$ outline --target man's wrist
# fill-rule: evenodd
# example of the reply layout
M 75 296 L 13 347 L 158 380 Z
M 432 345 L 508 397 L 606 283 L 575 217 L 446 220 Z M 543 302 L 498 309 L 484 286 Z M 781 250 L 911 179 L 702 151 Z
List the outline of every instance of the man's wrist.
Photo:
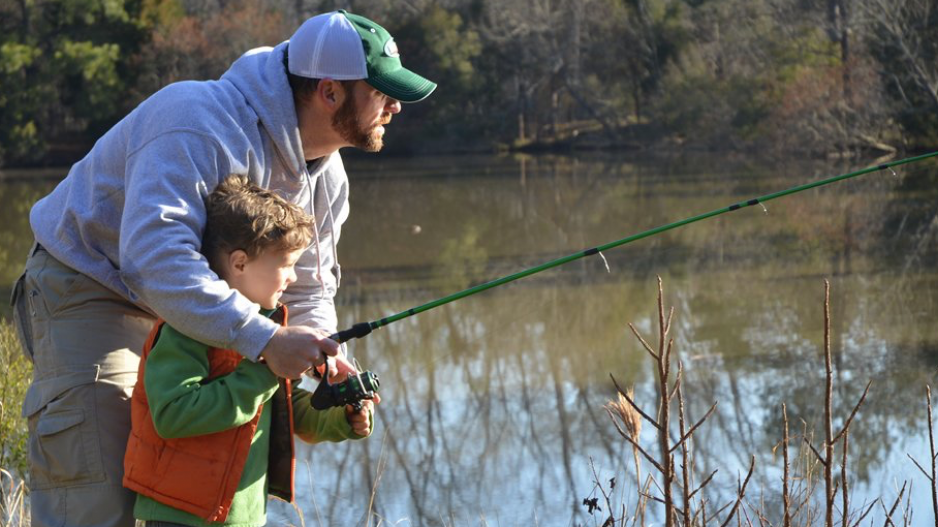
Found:
M 262 352 L 281 326 L 268 318 L 257 314 L 251 316 L 239 331 L 232 346 L 234 350 L 249 360 L 256 362 L 260 360 Z

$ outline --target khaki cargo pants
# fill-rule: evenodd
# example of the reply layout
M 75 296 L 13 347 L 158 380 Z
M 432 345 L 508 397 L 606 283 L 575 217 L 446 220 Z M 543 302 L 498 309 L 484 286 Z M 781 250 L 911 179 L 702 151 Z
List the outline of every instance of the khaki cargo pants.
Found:
M 94 280 L 65 266 L 37 245 L 31 252 L 24 275 L 15 284 L 12 297 L 15 323 L 25 351 L 34 364 L 34 377 L 23 404 L 23 414 L 28 420 L 29 436 L 31 518 L 33 527 L 64 526 L 134 526 L 133 510 L 134 494 L 122 487 L 124 453 L 130 428 L 130 398 L 138 369 L 140 352 L 154 321 L 153 317 Z

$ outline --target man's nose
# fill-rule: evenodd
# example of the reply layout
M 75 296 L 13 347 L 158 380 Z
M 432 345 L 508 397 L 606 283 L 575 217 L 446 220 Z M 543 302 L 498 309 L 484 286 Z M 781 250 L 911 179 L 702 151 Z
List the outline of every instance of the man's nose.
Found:
M 388 98 L 388 102 L 386 105 L 386 110 L 392 114 L 396 114 L 400 112 L 402 108 L 401 102 L 398 100 L 392 98 Z

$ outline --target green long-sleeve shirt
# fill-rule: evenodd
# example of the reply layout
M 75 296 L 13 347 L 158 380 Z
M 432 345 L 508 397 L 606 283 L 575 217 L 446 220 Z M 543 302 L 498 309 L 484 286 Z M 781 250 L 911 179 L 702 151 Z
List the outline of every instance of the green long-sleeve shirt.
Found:
M 209 368 L 208 347 L 183 335 L 168 325 L 164 325 L 157 340 L 147 357 L 144 384 L 156 432 L 164 438 L 183 438 L 209 434 L 241 426 L 251 421 L 262 404 L 271 399 L 279 385 L 278 379 L 265 364 L 242 360 L 231 373 L 208 380 Z M 242 475 L 228 516 L 223 523 L 208 523 L 196 516 L 168 506 L 138 494 L 134 512 L 136 518 L 142 520 L 159 520 L 195 526 L 221 525 L 244 527 L 260 526 L 266 524 L 267 472 L 271 418 L 269 405 L 265 405 L 256 429 Z M 293 388 L 294 430 L 313 442 L 359 439 L 347 421 L 344 408 L 339 407 L 324 411 L 314 410 L 309 401 L 311 394 L 305 390 Z

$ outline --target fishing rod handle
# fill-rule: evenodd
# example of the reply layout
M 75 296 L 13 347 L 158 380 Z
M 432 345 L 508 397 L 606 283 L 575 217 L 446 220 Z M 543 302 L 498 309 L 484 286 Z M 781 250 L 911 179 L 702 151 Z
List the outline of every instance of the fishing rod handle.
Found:
M 372 332 L 372 327 L 370 322 L 363 322 L 362 323 L 358 323 L 347 329 L 339 331 L 329 336 L 329 338 L 341 344 L 354 338 L 361 338 Z

